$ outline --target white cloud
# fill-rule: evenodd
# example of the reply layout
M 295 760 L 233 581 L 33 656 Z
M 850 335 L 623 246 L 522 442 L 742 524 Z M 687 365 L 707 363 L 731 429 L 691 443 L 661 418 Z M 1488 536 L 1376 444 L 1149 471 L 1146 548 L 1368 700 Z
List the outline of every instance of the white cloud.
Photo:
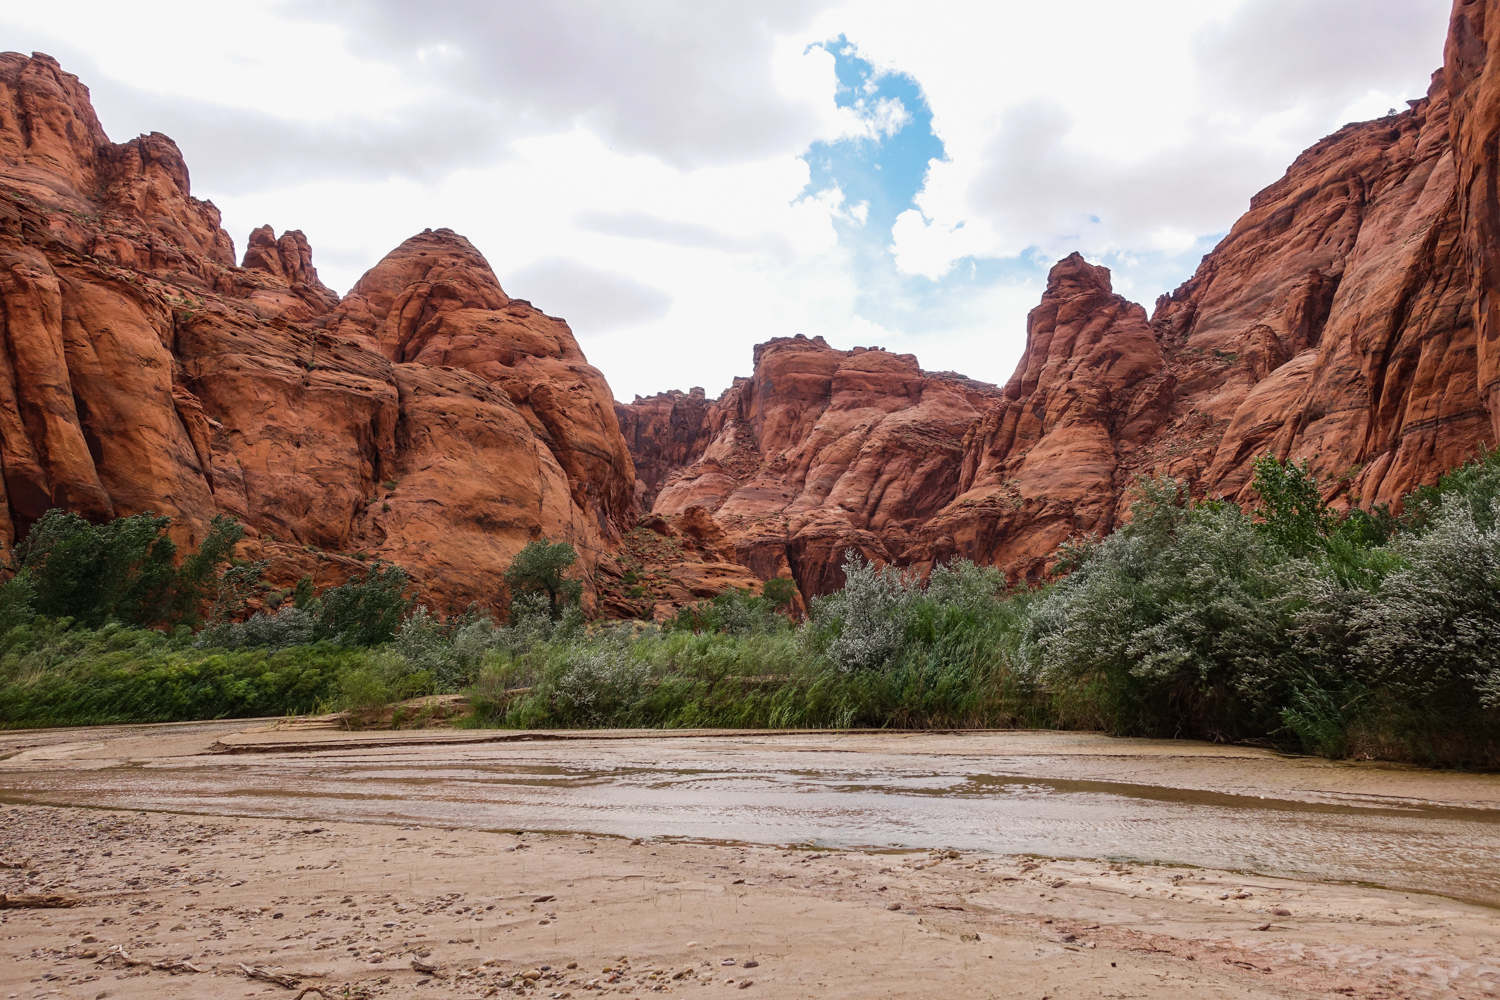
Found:
M 853 107 L 864 123 L 871 138 L 892 137 L 912 121 L 912 116 L 899 98 L 878 98 L 872 102 L 867 102 L 863 99 L 856 101 Z
M 530 301 L 546 313 L 563 316 L 583 328 L 599 333 L 636 326 L 665 317 L 672 303 L 672 296 L 620 272 L 595 267 L 562 257 L 552 257 L 531 262 L 514 271 L 501 275 L 502 286 L 525 289 Z
M 1300 150 L 1348 120 L 1370 116 L 1425 92 L 1429 72 L 1439 65 L 1448 4 L 1443 0 L 1244 0 L 1226 5 L 1161 0 L 1148 6 L 1084 0 L 1066 6 L 1019 2 L 982 5 L 934 0 L 923 10 L 923 23 L 937 30 L 915 30 L 896 4 L 852 3 L 822 15 L 819 27 L 846 31 L 866 56 L 918 78 L 930 100 L 949 159 L 933 164 L 917 211 L 900 217 L 892 249 L 903 272 L 936 278 L 967 255 L 1010 257 L 1032 247 L 1056 257 L 1076 248 L 1096 256 L 1123 251 L 1176 252 L 1203 235 L 1228 229 L 1255 191 L 1276 179 Z
M 258 224 L 305 230 L 324 280 L 342 290 L 399 241 L 426 227 L 449 226 L 473 239 L 513 294 L 567 318 L 620 397 L 701 383 L 714 393 L 748 370 L 754 342 L 796 332 L 917 353 L 924 365 L 1003 383 L 1020 352 L 1025 322 L 1053 259 L 1079 248 L 1114 267 L 1117 287 L 1145 300 L 1186 276 L 1212 235 L 1228 228 L 1256 189 L 1275 179 L 1300 149 L 1337 126 L 1419 95 L 1440 59 L 1447 0 L 1155 0 L 1151 3 L 930 0 L 919 7 L 893 0 L 637 0 L 433 0 L 245 0 L 236 4 L 57 0 L 0 8 L 0 38 L 15 48 L 48 50 L 92 87 L 102 121 L 116 139 L 156 129 L 177 138 L 192 169 L 195 193 L 217 201 L 238 244 Z M 886 141 L 914 119 L 915 107 L 868 93 L 851 107 L 836 106 L 835 58 L 821 44 L 843 33 L 882 72 L 904 72 L 920 84 L 945 147 L 914 207 L 898 215 L 883 270 L 838 240 L 841 227 L 874 238 L 869 202 L 851 203 L 837 184 L 809 193 L 804 151 L 816 140 Z

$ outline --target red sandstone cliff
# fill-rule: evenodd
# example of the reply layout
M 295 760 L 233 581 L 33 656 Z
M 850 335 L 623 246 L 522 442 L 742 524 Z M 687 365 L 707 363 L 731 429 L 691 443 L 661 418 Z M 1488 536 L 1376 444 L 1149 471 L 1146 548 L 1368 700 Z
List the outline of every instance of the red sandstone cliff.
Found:
M 873 349 L 834 350 L 820 338 L 775 338 L 756 348 L 754 376 L 739 380 L 717 400 L 706 404 L 700 392 L 663 394 L 619 407 L 621 424 L 643 476 L 644 496 L 656 488 L 652 512 L 679 517 L 697 507 L 711 513 L 732 547 L 735 559 L 762 580 L 790 572 L 805 595 L 824 593 L 841 585 L 843 552 L 852 547 L 881 562 L 902 560 L 921 526 L 956 495 L 962 464 L 964 434 L 999 396 L 997 388 L 950 373 L 922 372 L 914 357 Z
M 669 393 L 622 407 L 621 422 L 661 513 L 703 505 L 734 539 L 738 559 L 764 577 L 785 559 L 807 595 L 837 586 L 837 562 L 846 547 L 920 570 L 956 556 L 1002 566 L 1014 579 L 1038 579 L 1058 545 L 1073 535 L 1108 533 L 1128 510 L 1130 486 L 1141 475 L 1171 475 L 1187 481 L 1195 494 L 1248 502 L 1252 462 L 1265 453 L 1312 464 L 1334 502 L 1393 502 L 1500 438 L 1500 200 L 1496 194 L 1500 121 L 1500 0 L 1456 0 L 1445 60 L 1428 95 L 1401 114 L 1345 127 L 1302 154 L 1279 181 L 1253 197 L 1249 210 L 1186 283 L 1157 303 L 1154 315 L 1112 293 L 1108 271 L 1074 255 L 1053 267 L 1042 302 L 1029 316 L 1025 355 L 1003 391 L 919 373 L 914 360 L 871 351 L 867 362 L 819 344 L 773 341 L 757 349 L 755 373 L 712 403 Z
M 150 510 L 176 517 L 184 541 L 194 541 L 217 512 L 233 513 L 250 527 L 247 555 L 272 558 L 272 579 L 285 584 L 310 571 L 323 583 L 339 582 L 369 558 L 389 558 L 404 565 L 440 606 L 499 599 L 503 570 L 524 542 L 543 534 L 573 541 L 590 570 L 629 527 L 634 475 L 603 376 L 586 362 L 566 324 L 506 295 L 479 251 L 450 230 L 424 231 L 389 254 L 341 301 L 319 281 L 303 234 L 256 230 L 239 267 L 214 206 L 191 197 L 187 169 L 172 140 L 158 134 L 112 144 L 99 126 L 84 86 L 45 55 L 0 54 L 0 446 L 0 544 L 7 546 L 50 506 L 64 506 L 98 519 Z
M 1184 285 L 1159 301 L 1148 328 L 1136 321 L 1108 334 L 1113 351 L 1094 357 L 1049 335 L 1047 313 L 1056 304 L 1080 299 L 1053 283 L 1031 322 L 1023 371 L 1006 387 L 1017 430 L 1007 413 L 990 412 L 968 442 L 962 494 L 924 529 L 929 559 L 958 555 L 995 562 L 1019 577 L 1038 578 L 1053 547 L 1070 534 L 1108 532 L 1126 511 L 1129 484 L 1142 475 L 1172 475 L 1188 482 L 1194 493 L 1248 502 L 1253 461 L 1264 454 L 1310 463 L 1335 502 L 1390 503 L 1474 454 L 1493 434 L 1493 414 L 1481 378 L 1475 320 L 1480 285 L 1474 264 L 1476 244 L 1464 230 L 1456 184 L 1464 127 L 1450 118 L 1445 73 L 1437 73 L 1429 96 L 1399 115 L 1344 127 L 1300 156 L 1282 179 L 1253 197 L 1250 209 Z M 1081 323 L 1101 323 L 1118 306 L 1082 303 Z M 1034 381 L 1024 374 L 1040 348 L 1051 358 Z M 1098 399 L 1081 398 L 1074 388 L 1081 380 L 1102 390 Z M 1081 483 L 1072 470 L 1091 469 L 1094 483 Z M 1120 371 L 1124 358 L 1135 359 L 1135 372 Z M 1103 292 L 1108 290 L 1107 272 L 1096 267 Z

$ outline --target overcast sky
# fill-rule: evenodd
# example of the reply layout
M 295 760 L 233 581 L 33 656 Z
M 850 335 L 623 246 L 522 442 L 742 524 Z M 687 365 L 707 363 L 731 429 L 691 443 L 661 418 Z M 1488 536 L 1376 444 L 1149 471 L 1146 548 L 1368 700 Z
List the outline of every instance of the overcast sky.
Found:
M 402 239 L 444 225 L 469 237 L 490 260 L 507 292 L 567 320 L 620 399 L 701 384 L 713 395 L 751 368 L 751 345 L 775 335 L 821 334 L 837 347 L 880 346 L 916 353 L 924 367 L 1003 383 L 1012 371 L 1050 264 L 1076 249 L 1113 269 L 1116 289 L 1148 306 L 1184 279 L 1262 187 L 1278 178 L 1299 150 L 1346 122 L 1380 116 L 1423 94 L 1440 60 L 1449 0 L 923 0 L 751 0 L 306 0 L 226 2 L 0 1 L 0 49 L 50 52 L 89 86 L 104 127 L 117 142 L 144 131 L 165 131 L 184 149 L 196 195 L 214 200 L 240 253 L 252 227 L 304 230 L 323 280 L 341 293 Z

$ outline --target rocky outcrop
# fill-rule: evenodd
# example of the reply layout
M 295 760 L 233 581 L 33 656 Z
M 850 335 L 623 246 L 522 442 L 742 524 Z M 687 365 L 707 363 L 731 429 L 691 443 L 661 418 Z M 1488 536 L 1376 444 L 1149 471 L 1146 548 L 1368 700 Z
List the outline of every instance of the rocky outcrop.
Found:
M 1284 178 L 1253 198 L 1250 210 L 1183 287 L 1159 303 L 1153 323 L 1180 376 L 1169 432 L 1198 414 L 1223 429 L 1178 456 L 1154 453 L 1150 468 L 1189 478 L 1205 492 L 1247 501 L 1252 462 L 1263 453 L 1304 460 L 1346 501 L 1391 502 L 1473 454 L 1490 423 L 1475 386 L 1474 290 L 1460 240 L 1447 92 L 1440 72 L 1428 97 L 1397 116 L 1345 127 L 1301 155 Z
M 636 475 L 635 502 L 640 509 L 649 511 L 667 478 L 700 457 L 717 429 L 705 422 L 715 419 L 721 411 L 706 396 L 702 387 L 694 387 L 686 393 L 674 390 L 649 397 L 636 396 L 631 405 L 615 404 L 617 421 L 632 457 Z
M 1500 442 L 1500 156 L 1495 139 L 1500 133 L 1500 4 L 1492 0 L 1455 0 L 1445 52 L 1444 74 L 1451 99 L 1455 198 L 1469 285 L 1472 289 L 1477 393 L 1490 414 L 1489 442 Z
M 712 401 L 699 388 L 617 404 L 564 323 L 505 293 L 479 251 L 451 230 L 424 231 L 391 252 L 341 300 L 320 282 L 302 233 L 255 230 L 239 266 L 212 204 L 192 198 L 187 169 L 171 140 L 156 133 L 115 145 L 102 132 L 83 86 L 47 56 L 0 55 L 0 539 L 7 546 L 51 505 L 103 518 L 150 509 L 172 515 L 189 543 L 221 512 L 235 513 L 252 529 L 245 554 L 270 558 L 280 584 L 308 573 L 334 583 L 373 557 L 405 564 L 439 605 L 500 596 L 502 569 L 525 541 L 542 535 L 574 541 L 590 573 L 590 594 L 607 613 L 663 617 L 682 603 L 789 574 L 808 598 L 838 588 L 846 550 L 920 571 L 955 557 L 1002 566 L 1014 580 L 1040 580 L 1062 541 L 1109 532 L 1128 516 L 1132 484 L 1144 476 L 1176 476 L 1198 496 L 1252 503 L 1252 463 L 1263 454 L 1310 463 L 1336 504 L 1393 503 L 1500 437 L 1500 152 L 1499 0 L 1456 0 L 1444 61 L 1427 96 L 1397 115 L 1347 126 L 1311 147 L 1262 193 L 1187 282 L 1147 312 L 1112 292 L 1108 271 L 1075 255 L 1053 267 L 1016 373 L 1003 388 L 920 368 L 913 356 L 792 337 L 757 346 L 751 373 Z
M 518 548 L 541 535 L 573 541 L 591 572 L 632 525 L 633 472 L 604 377 L 587 363 L 566 324 L 506 295 L 479 251 L 451 230 L 424 231 L 388 255 L 341 301 L 319 281 L 303 234 L 255 230 L 239 267 L 214 206 L 191 197 L 187 169 L 171 139 L 155 134 L 115 145 L 103 134 L 82 85 L 47 56 L 0 55 L 0 456 L 4 464 L 0 540 L 6 547 L 50 506 L 65 506 L 97 520 L 149 510 L 174 516 L 182 542 L 195 543 L 216 513 L 233 513 L 249 527 L 245 555 L 272 559 L 272 580 L 285 585 L 310 572 L 323 584 L 339 582 L 370 559 L 389 558 L 408 568 L 433 603 L 450 606 L 502 598 L 501 575 Z
M 1062 468 L 1076 464 L 1077 411 L 1060 412 L 1049 402 L 1081 378 L 1114 389 L 1115 359 L 1073 354 L 1016 397 L 1025 409 L 1045 414 L 1024 444 L 1008 435 L 999 414 L 990 414 L 971 442 L 963 497 L 926 528 L 931 558 L 960 555 L 997 562 L 1018 577 L 1037 579 L 1057 542 L 1071 534 L 1102 534 L 1126 516 L 1131 483 L 1141 476 L 1171 475 L 1185 481 L 1195 494 L 1252 503 L 1252 463 L 1263 454 L 1309 463 L 1335 504 L 1392 503 L 1495 441 L 1494 377 L 1484 359 L 1484 260 L 1494 242 L 1477 210 L 1458 184 L 1485 145 L 1473 139 L 1477 119 L 1451 115 L 1449 80 L 1464 75 L 1454 61 L 1473 46 L 1449 41 L 1448 66 L 1435 75 L 1429 95 L 1398 115 L 1347 126 L 1301 154 L 1282 179 L 1255 196 L 1248 211 L 1182 287 L 1159 301 L 1148 327 L 1156 342 L 1156 369 L 1144 368 L 1129 404 L 1115 410 L 1116 428 L 1085 420 L 1112 472 L 1079 497 L 1057 478 Z M 1470 13 L 1492 5 L 1458 3 L 1453 38 L 1469 38 L 1478 30 Z M 1029 330 L 1028 360 L 1039 346 L 1038 321 L 1050 307 L 1045 299 Z M 1139 354 L 1139 329 L 1124 348 Z M 1068 460 L 1050 460 L 1056 447 L 1064 448 Z M 1099 306 L 1101 320 L 1116 307 Z
M 716 401 L 704 401 L 701 392 L 661 394 L 621 408 L 621 424 L 641 467 L 660 485 L 651 509 L 656 514 L 683 518 L 710 511 L 738 563 L 761 580 L 790 574 L 805 595 L 823 594 L 841 585 L 843 553 L 852 547 L 881 562 L 901 561 L 921 525 L 954 498 L 958 490 L 965 434 L 1000 391 L 956 374 L 923 372 L 913 356 L 872 349 L 834 350 L 820 338 L 799 337 L 775 339 L 756 347 L 754 376 L 739 380 Z
M 565 321 L 542 314 L 526 301 L 507 297 L 484 258 L 466 240 L 445 229 L 410 238 L 364 275 L 332 313 L 327 327 L 332 336 L 371 348 L 396 364 L 467 371 L 502 392 L 566 473 L 573 503 L 587 514 L 603 537 L 613 537 L 632 511 L 633 475 L 631 459 L 616 423 L 613 396 L 602 374 L 588 364 Z
M 908 548 L 907 559 L 923 569 L 958 556 L 1000 565 L 1014 571 L 1039 556 L 1045 557 L 1077 533 L 1105 534 L 1114 526 L 1119 497 L 1133 478 L 1136 457 L 1151 445 L 1169 410 L 1176 385 L 1143 308 L 1113 293 L 1108 270 L 1074 254 L 1052 268 L 1041 304 L 1029 314 L 1026 350 L 1002 397 L 965 435 L 958 497 L 920 528 L 921 543 Z

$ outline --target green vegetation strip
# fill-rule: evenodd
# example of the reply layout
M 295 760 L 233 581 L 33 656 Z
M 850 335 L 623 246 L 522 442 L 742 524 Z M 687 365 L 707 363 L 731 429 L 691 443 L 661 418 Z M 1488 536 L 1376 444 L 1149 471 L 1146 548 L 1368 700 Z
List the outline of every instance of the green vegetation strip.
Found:
M 466 692 L 466 725 L 520 728 L 931 728 L 1042 727 L 1258 743 L 1302 752 L 1486 769 L 1500 768 L 1500 452 L 1487 454 L 1406 498 L 1399 511 L 1329 508 L 1308 468 L 1262 458 L 1256 467 L 1257 508 L 1249 514 L 1228 501 L 1194 500 L 1172 479 L 1142 481 L 1129 523 L 1107 538 L 1076 540 L 1059 551 L 1054 576 L 1042 586 L 1009 590 L 1000 572 L 965 562 L 935 568 L 926 580 L 847 555 L 843 590 L 811 602 L 809 619 L 797 624 L 785 613 L 797 597 L 791 581 L 772 582 L 760 596 L 734 592 L 687 609 L 665 624 L 584 622 L 571 546 L 541 540 L 526 548 L 506 575 L 510 614 L 503 626 L 474 610 L 441 618 L 410 601 L 401 569 L 378 564 L 343 586 L 316 595 L 305 581 L 274 610 L 244 619 L 243 604 L 258 567 L 227 561 L 224 543 L 238 526 L 217 524 L 216 549 L 173 562 L 158 551 L 165 520 L 93 527 L 54 511 L 17 551 L 15 579 L 0 588 L 0 726 L 22 726 L 231 717 L 336 709 L 371 715 L 414 695 Z

